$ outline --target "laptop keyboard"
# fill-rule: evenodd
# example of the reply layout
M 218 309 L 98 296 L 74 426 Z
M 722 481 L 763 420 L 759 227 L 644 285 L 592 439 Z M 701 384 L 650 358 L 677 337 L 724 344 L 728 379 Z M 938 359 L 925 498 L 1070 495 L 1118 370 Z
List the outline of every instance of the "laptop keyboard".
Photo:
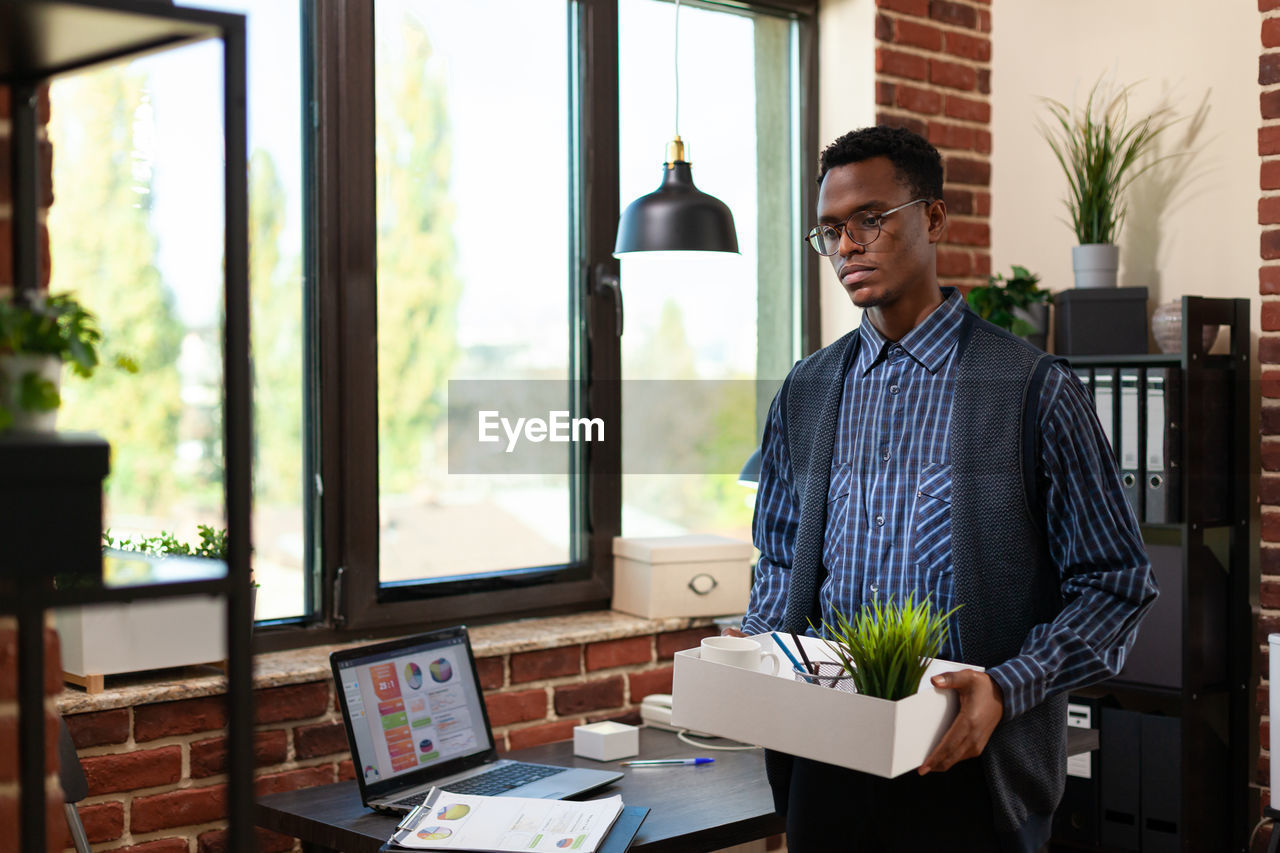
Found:
M 487 796 L 498 795 L 554 774 L 565 771 L 565 767 L 520 763 L 514 763 L 448 784 L 445 789 L 451 793 Z M 427 792 L 394 801 L 396 806 L 414 807 L 424 800 Z

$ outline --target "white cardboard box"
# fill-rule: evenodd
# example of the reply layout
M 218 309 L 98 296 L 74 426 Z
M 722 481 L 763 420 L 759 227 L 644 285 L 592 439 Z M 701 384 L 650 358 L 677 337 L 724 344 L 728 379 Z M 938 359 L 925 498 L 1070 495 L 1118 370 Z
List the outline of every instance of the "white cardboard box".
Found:
M 613 609 L 649 618 L 707 616 L 743 613 L 748 604 L 752 547 L 749 543 L 714 535 L 695 534 L 672 537 L 629 538 L 617 537 L 613 540 L 614 578 Z
M 890 778 L 918 768 L 940 740 L 957 713 L 959 703 L 954 691 L 938 690 L 927 680 L 940 672 L 977 667 L 935 659 L 924 675 L 919 693 L 896 702 L 846 692 L 796 681 L 791 666 L 767 633 L 755 637 L 766 651 L 779 655 L 782 664 L 777 675 L 701 660 L 699 649 L 680 651 L 675 654 L 672 721 L 676 725 L 763 746 L 779 751 Z M 801 637 L 810 660 L 834 660 L 821 639 Z

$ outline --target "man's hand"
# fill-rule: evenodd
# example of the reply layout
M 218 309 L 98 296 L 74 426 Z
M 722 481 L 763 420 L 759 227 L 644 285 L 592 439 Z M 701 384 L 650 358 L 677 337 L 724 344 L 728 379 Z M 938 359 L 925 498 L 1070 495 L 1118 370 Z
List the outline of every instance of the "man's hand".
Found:
M 957 690 L 960 707 L 956 718 L 937 746 L 917 771 L 921 775 L 934 771 L 946 771 L 960 761 L 982 754 L 992 732 L 1003 716 L 1003 697 L 999 686 L 985 673 L 964 669 L 934 676 L 931 681 L 936 688 Z
M 722 630 L 721 636 L 742 637 L 747 637 L 745 633 L 738 629 L 730 627 L 727 627 Z

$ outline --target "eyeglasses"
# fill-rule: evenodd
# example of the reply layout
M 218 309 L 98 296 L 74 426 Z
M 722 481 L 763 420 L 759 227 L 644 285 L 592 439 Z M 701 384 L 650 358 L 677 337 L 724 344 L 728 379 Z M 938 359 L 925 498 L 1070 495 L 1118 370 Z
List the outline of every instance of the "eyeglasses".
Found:
M 918 203 L 931 204 L 929 199 L 919 198 L 879 214 L 863 211 L 855 212 L 838 227 L 831 224 L 822 224 L 814 227 L 806 236 L 806 240 L 815 251 L 824 256 L 834 256 L 839 250 L 842 231 L 855 243 L 865 248 L 879 237 L 883 220 L 890 215 Z

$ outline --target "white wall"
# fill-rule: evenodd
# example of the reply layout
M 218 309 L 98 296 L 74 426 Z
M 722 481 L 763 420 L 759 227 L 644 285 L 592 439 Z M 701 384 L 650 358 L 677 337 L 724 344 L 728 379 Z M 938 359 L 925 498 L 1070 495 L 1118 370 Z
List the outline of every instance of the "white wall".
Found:
M 1152 306 L 1185 294 L 1252 298 L 1254 328 L 1260 311 L 1257 280 L 1260 228 L 1256 221 L 1259 161 L 1257 154 L 1259 17 L 1254 3 L 1201 0 L 1071 0 L 1020 0 L 996 5 L 993 20 L 993 166 L 992 261 L 998 272 L 1017 262 L 1040 274 L 1049 290 L 1072 287 L 1070 247 L 1076 242 L 1063 203 L 1066 180 L 1035 126 L 1035 118 L 1046 115 L 1036 96 L 1049 96 L 1070 105 L 1082 103 L 1092 83 L 1104 72 L 1123 83 L 1139 83 L 1130 100 L 1132 116 L 1166 101 L 1181 115 L 1192 116 L 1203 106 L 1203 122 L 1194 138 L 1195 155 L 1159 166 L 1133 186 L 1126 225 L 1121 235 L 1120 286 L 1147 286 Z M 1162 147 L 1167 152 L 1183 147 L 1193 123 L 1186 121 L 1169 131 Z
M 846 131 L 875 124 L 875 0 L 822 0 L 819 9 L 819 150 Z M 821 344 L 826 346 L 859 324 L 861 312 L 853 306 L 836 277 L 830 263 L 825 260 L 820 264 L 821 312 Z M 809 174 L 804 179 L 812 181 L 817 166 L 808 164 Z M 807 210 L 807 222 L 816 221 L 816 213 Z

